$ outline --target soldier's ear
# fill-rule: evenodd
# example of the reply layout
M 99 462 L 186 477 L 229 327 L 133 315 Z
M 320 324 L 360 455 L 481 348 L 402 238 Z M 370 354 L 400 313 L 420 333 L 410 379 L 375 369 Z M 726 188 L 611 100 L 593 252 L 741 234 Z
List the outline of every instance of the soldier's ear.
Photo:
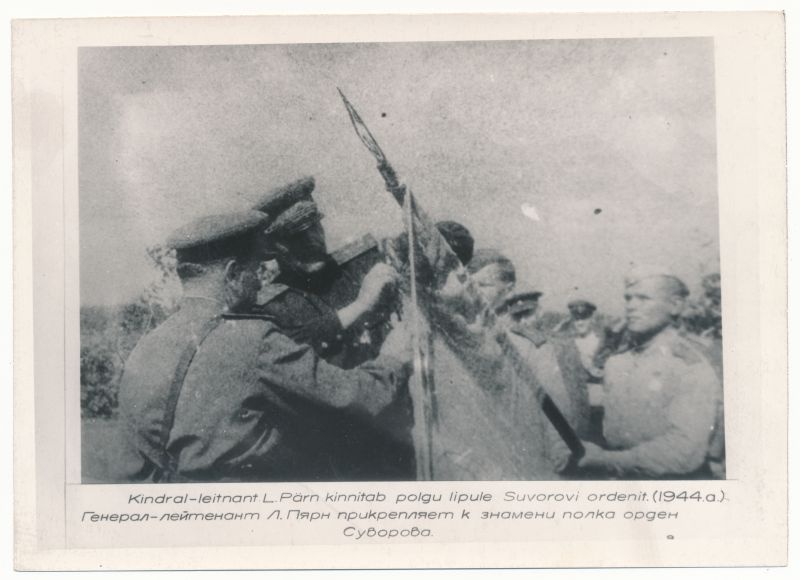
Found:
M 676 317 L 682 314 L 686 308 L 686 300 L 682 297 L 674 294 L 671 298 L 671 314 Z
M 224 271 L 225 279 L 227 281 L 235 281 L 238 277 L 241 271 L 241 267 L 239 263 L 235 259 L 227 260 Z

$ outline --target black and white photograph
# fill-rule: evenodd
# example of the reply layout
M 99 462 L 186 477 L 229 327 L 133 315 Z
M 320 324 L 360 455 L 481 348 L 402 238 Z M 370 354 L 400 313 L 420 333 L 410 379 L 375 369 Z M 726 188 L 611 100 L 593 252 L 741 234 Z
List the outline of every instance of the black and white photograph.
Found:
M 786 19 L 780 12 L 631 13 L 615 14 L 456 14 L 163 17 L 14 21 L 12 29 L 14 196 L 14 561 L 19 570 L 284 570 L 598 568 L 786 565 L 788 540 L 787 233 Z
M 87 47 L 78 49 L 78 149 L 80 272 L 80 481 L 87 483 L 630 480 L 725 480 L 726 470 L 722 358 L 723 327 L 718 205 L 715 46 L 710 37 L 487 41 Z

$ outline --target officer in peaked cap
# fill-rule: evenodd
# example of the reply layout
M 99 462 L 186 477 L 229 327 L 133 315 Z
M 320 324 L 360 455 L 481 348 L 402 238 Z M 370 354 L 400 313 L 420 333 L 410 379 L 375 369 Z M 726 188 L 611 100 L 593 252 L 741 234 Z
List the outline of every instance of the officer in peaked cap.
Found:
M 305 177 L 269 192 L 256 204 L 255 209 L 267 213 L 274 217 L 268 228 L 269 233 L 279 233 L 285 235 L 289 235 L 301 232 L 311 227 L 322 220 L 323 216 L 312 196 L 315 185 L 314 177 Z
M 223 307 L 230 312 L 247 310 L 253 306 L 257 293 L 257 280 L 249 276 L 249 268 L 263 260 L 262 246 L 263 228 L 268 221 L 268 216 L 260 211 L 247 211 L 205 216 L 178 228 L 167 240 L 165 245 L 176 252 L 178 273 L 185 286 L 194 287 L 214 265 L 226 259 L 231 261 L 231 267 L 240 268 L 235 272 L 231 271 L 228 275 L 240 274 L 242 279 L 240 283 L 248 286 L 235 296 L 231 295 Z
M 397 273 L 381 261 L 382 256 L 374 239 L 367 236 L 333 252 L 328 251 L 321 214 L 312 196 L 315 184 L 313 177 L 305 177 L 268 193 L 255 205 L 256 209 L 269 213 L 272 218 L 264 230 L 267 252 L 278 262 L 280 273 L 261 293 L 256 311 L 271 316 L 283 332 L 298 342 L 311 345 L 320 357 L 341 368 L 352 368 L 374 358 L 378 353 L 387 331 Z M 387 415 L 386 425 L 398 426 L 394 431 L 380 431 L 353 418 L 341 423 L 340 428 L 349 445 L 341 447 L 335 466 L 347 479 L 362 480 L 413 479 L 415 474 L 413 443 L 411 439 L 412 411 L 410 400 L 399 401 Z
M 695 478 L 710 479 L 712 475 L 708 465 L 711 442 L 718 428 L 716 419 L 721 400 L 721 386 L 709 361 L 695 343 L 680 334 L 674 324 L 684 305 L 688 290 L 684 282 L 672 272 L 662 267 L 646 266 L 633 269 L 625 279 L 625 322 L 631 338 L 630 348 L 609 358 L 605 366 L 603 434 L 607 444 L 603 447 L 586 442 L 586 454 L 579 465 L 617 478 L 636 479 Z
M 593 303 L 583 299 L 576 299 L 568 303 L 569 317 L 558 326 L 556 332 L 572 339 L 575 343 L 580 353 L 582 364 L 591 379 L 599 379 L 602 371 L 595 365 L 595 356 L 601 347 L 601 342 L 604 334 L 594 318 L 597 307 Z
M 264 245 L 259 240 L 269 219 L 257 210 L 204 217 L 177 230 L 168 240 L 168 246 L 175 249 L 184 293 L 179 310 L 140 340 L 127 361 L 121 381 L 119 398 L 123 433 L 114 480 L 138 482 L 211 481 L 287 481 L 336 480 L 340 476 L 329 467 L 336 447 L 342 443 L 330 426 L 343 416 L 376 417 L 391 404 L 402 390 L 409 359 L 407 341 L 401 328 L 387 338 L 379 358 L 356 369 L 344 370 L 320 360 L 311 347 L 298 344 L 282 333 L 271 318 L 249 312 L 260 287 L 257 271 Z
M 586 300 L 578 299 L 580 300 L 574 300 L 568 303 L 568 309 L 573 320 L 584 320 L 590 318 L 596 310 L 596 305 Z
M 531 288 L 523 288 L 514 291 L 503 303 L 497 314 L 508 316 L 511 322 L 509 335 L 522 356 L 572 427 L 580 437 L 588 432 L 589 411 L 586 387 L 577 351 L 571 343 L 541 328 L 539 302 L 542 292 Z
M 539 299 L 543 293 L 537 290 L 528 289 L 524 290 L 516 290 L 507 298 L 503 302 L 497 310 L 499 316 L 507 315 L 515 322 L 522 322 L 535 314 L 538 309 Z

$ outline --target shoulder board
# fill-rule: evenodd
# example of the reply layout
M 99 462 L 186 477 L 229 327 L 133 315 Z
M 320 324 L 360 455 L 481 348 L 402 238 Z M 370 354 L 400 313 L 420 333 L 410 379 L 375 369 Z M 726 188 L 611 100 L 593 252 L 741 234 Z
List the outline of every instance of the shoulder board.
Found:
M 510 331 L 529 340 L 538 348 L 547 342 L 548 338 L 542 331 L 534 328 L 518 327 L 514 327 Z
M 348 262 L 370 250 L 376 248 L 378 244 L 374 237 L 369 233 L 359 239 L 349 243 L 335 250 L 330 254 L 333 259 L 338 265 L 342 265 Z
M 274 322 L 275 320 L 273 316 L 267 314 L 253 313 L 226 313 L 221 316 L 225 320 L 264 320 Z
M 267 304 L 289 290 L 289 286 L 278 283 L 271 283 L 260 291 L 258 296 L 260 305 Z
M 699 350 L 700 346 L 699 345 L 695 346 L 685 338 L 684 339 L 675 341 L 671 348 L 673 356 L 682 360 L 687 364 L 692 365 L 700 363 L 707 360 Z

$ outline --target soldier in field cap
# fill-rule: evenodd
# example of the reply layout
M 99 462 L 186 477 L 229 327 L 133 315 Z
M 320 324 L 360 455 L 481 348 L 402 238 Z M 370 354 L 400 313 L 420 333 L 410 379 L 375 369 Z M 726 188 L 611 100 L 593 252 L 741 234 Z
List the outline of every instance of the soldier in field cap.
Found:
M 597 308 L 593 303 L 583 299 L 580 299 L 569 302 L 568 309 L 572 318 L 577 321 L 582 320 L 587 320 L 593 315 Z
M 712 477 L 708 464 L 709 447 L 716 430 L 716 412 L 721 400 L 721 386 L 710 363 L 693 342 L 680 335 L 673 324 L 681 312 L 688 293 L 686 285 L 673 273 L 661 267 L 649 266 L 633 269 L 625 279 L 625 320 L 630 339 L 629 350 L 609 357 L 605 367 L 604 401 L 605 411 L 603 431 L 606 442 L 605 448 L 586 442 L 586 454 L 579 465 L 619 478 L 636 479 L 696 478 L 707 479 Z
M 523 287 L 512 292 L 497 310 L 498 316 L 507 318 L 510 338 L 524 359 L 534 371 L 538 379 L 577 434 L 582 437 L 586 436 L 588 425 L 588 402 L 585 381 L 582 375 L 575 370 L 580 366 L 577 352 L 571 344 L 559 337 L 542 329 L 539 324 L 541 316 L 539 300 L 543 293 L 531 287 Z
M 322 220 L 323 216 L 312 196 L 315 185 L 313 177 L 306 177 L 268 192 L 254 207 L 272 217 L 264 229 L 267 253 L 279 264 L 279 275 L 261 292 L 256 312 L 271 316 L 283 332 L 298 342 L 311 345 L 318 355 L 335 366 L 348 369 L 373 359 L 379 352 L 387 331 L 387 323 L 392 310 L 398 273 L 384 262 L 377 243 L 370 235 L 329 253 Z M 412 411 L 410 400 L 398 400 L 386 417 L 390 429 L 378 431 L 354 417 L 345 417 L 338 427 L 347 444 L 340 447 L 338 457 L 332 461 L 343 479 L 366 480 L 414 479 L 415 474 L 413 443 L 411 439 Z
M 330 426 L 344 416 L 355 416 L 366 422 L 381 423 L 381 414 L 401 394 L 407 373 L 408 347 L 402 327 L 388 337 L 381 354 L 375 361 L 348 371 L 321 361 L 310 346 L 298 344 L 282 333 L 270 317 L 251 313 L 261 284 L 256 273 L 263 256 L 262 234 L 270 219 L 258 210 L 203 217 L 179 229 L 169 238 L 168 245 L 176 251 L 183 294 L 180 310 L 140 340 L 126 363 L 119 394 L 123 438 L 118 459 L 116 480 L 134 482 L 284 481 L 337 480 L 339 475 L 330 468 L 332 454 L 340 443 Z

